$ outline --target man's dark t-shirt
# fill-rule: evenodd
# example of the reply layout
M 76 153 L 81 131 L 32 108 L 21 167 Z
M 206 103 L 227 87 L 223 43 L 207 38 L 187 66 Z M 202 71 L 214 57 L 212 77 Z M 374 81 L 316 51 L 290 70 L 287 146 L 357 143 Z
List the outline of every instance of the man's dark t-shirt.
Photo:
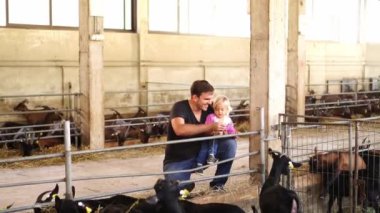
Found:
M 200 141 L 196 142 L 191 142 L 175 144 L 167 144 L 165 152 L 164 164 L 172 162 L 180 161 L 189 159 L 197 156 L 201 146 L 201 142 Z M 201 118 L 199 122 L 194 115 L 189 104 L 188 100 L 183 100 L 174 104 L 173 108 L 172 108 L 170 116 L 170 120 L 176 117 L 180 117 L 184 119 L 185 124 L 204 124 L 208 114 L 212 113 L 212 109 L 210 106 L 207 111 L 202 111 Z M 178 140 L 182 139 L 208 136 L 204 134 L 202 134 L 184 137 L 176 135 L 174 131 L 170 121 L 169 120 L 167 139 L 168 141 L 173 140 Z

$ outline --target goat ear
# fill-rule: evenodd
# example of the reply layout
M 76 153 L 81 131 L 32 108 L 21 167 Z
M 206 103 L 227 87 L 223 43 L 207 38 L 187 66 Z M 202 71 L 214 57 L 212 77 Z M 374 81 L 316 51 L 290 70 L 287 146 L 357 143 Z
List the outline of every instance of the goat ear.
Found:
M 51 196 L 59 193 L 59 186 L 57 183 L 55 187 L 50 194 Z
M 11 204 L 6 206 L 6 209 L 10 209 L 14 204 L 14 202 Z
M 270 148 L 268 148 L 268 154 L 272 154 L 273 152 L 274 151 Z
M 303 166 L 302 165 L 302 163 L 294 162 L 292 161 L 293 166 L 296 168 Z
M 57 213 L 60 209 L 61 204 L 62 202 L 59 196 L 56 196 L 55 199 L 55 208 L 57 211 Z
M 75 196 L 75 188 L 76 187 L 72 186 L 72 193 L 73 199 Z

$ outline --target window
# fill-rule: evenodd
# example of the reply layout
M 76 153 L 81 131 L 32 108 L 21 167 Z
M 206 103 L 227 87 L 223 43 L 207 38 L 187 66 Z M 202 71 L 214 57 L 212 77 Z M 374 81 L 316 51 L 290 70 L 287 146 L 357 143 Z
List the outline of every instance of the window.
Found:
M 12 0 L 10 1 L 8 0 L 9 16 L 9 24 L 17 24 L 40 25 L 50 25 L 49 16 L 49 0 Z
M 79 5 L 78 0 L 53 0 L 52 3 L 52 25 L 55 26 L 61 26 L 78 27 L 79 25 Z
M 5 0 L 0 0 L 0 26 L 5 26 L 6 24 L 6 11 Z
M 364 28 L 365 30 L 364 36 L 365 36 L 367 42 L 374 43 L 380 43 L 380 29 L 378 26 L 378 21 L 380 18 L 380 1 L 378 0 L 367 0 L 366 3 L 366 12 Z
M 0 26 L 34 26 L 63 27 L 79 27 L 79 0 L 0 0 Z M 136 11 L 136 0 L 104 0 L 104 29 L 129 30 L 134 30 L 133 26 L 135 21 L 134 14 Z
M 247 11 L 247 0 L 151 0 L 149 3 L 149 30 L 151 31 L 170 32 L 192 34 L 198 34 L 224 36 L 229 36 L 250 37 L 250 17 Z
M 177 4 L 178 0 L 165 0 L 163 1 L 159 0 L 150 0 L 149 3 L 149 30 L 153 31 L 176 32 L 177 32 L 178 28 L 178 8 Z
M 132 28 L 132 2 L 129 0 L 130 1 L 120 0 L 107 0 L 107 3 L 103 6 L 105 6 L 104 11 L 104 27 L 108 29 L 127 29 L 131 30 Z
M 306 14 L 302 17 L 306 19 L 305 35 L 306 39 L 311 40 L 321 40 L 345 42 L 358 42 L 359 38 L 359 34 L 360 0 L 311 0 L 306 2 Z M 345 9 L 338 9 L 343 7 Z

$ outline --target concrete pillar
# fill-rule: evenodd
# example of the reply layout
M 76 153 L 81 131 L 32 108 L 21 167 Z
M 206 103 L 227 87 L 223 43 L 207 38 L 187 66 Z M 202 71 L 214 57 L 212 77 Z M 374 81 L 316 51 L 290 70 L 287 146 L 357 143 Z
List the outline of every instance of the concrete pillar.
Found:
M 251 111 L 250 120 L 250 126 L 252 131 L 260 130 L 260 115 L 257 109 L 259 107 L 264 107 L 265 113 L 265 123 L 268 119 L 268 91 L 269 87 L 268 82 L 268 69 L 269 63 L 268 59 L 269 45 L 269 0 L 250 0 L 250 7 L 251 29 L 250 65 L 250 113 Z M 251 152 L 259 150 L 260 146 L 260 135 L 254 135 L 249 138 L 250 142 L 249 150 Z M 259 156 L 250 157 L 250 161 L 249 163 L 250 169 L 259 168 L 260 161 Z
M 79 42 L 80 80 L 80 90 L 81 94 L 80 99 L 81 115 L 80 113 L 82 133 L 83 132 L 82 140 L 85 144 L 89 144 L 91 149 L 98 149 L 104 147 L 104 122 L 103 89 L 103 40 L 104 36 L 102 11 L 103 5 L 101 5 L 102 0 L 79 0 L 79 18 L 80 22 L 79 27 Z
M 139 89 L 142 90 L 148 90 L 149 86 L 147 82 L 149 80 L 148 75 L 148 67 L 147 67 L 142 64 L 146 61 L 145 52 L 145 45 L 146 37 L 148 34 L 149 29 L 148 22 L 149 15 L 148 12 L 149 11 L 148 4 L 148 0 L 140 0 L 135 2 L 137 2 L 138 26 L 137 25 L 138 38 L 138 59 L 139 81 Z M 148 96 L 147 92 L 141 92 L 139 96 L 139 104 L 142 105 L 148 105 Z M 144 109 L 148 112 L 148 106 Z
M 285 106 L 286 96 L 285 89 L 287 74 L 286 70 L 287 70 L 287 14 L 288 13 L 287 0 L 270 0 L 270 8 L 269 39 L 269 86 L 268 131 L 268 136 L 275 139 L 277 135 L 278 115 L 285 112 Z
M 293 114 L 303 115 L 305 107 L 304 92 L 304 75 L 306 67 L 305 63 L 305 59 L 303 39 L 300 39 L 299 22 L 299 12 L 300 4 L 304 4 L 303 0 L 289 0 L 289 7 L 288 11 L 289 15 L 288 34 L 288 65 L 286 95 L 286 113 Z M 290 121 L 295 121 L 298 119 L 295 118 Z
M 279 0 L 264 1 L 260 0 L 251 0 L 250 10 L 251 14 L 251 73 L 250 77 L 251 99 L 251 127 L 253 131 L 260 129 L 259 117 L 257 107 L 264 107 L 265 111 L 265 135 L 271 138 L 276 138 L 278 119 L 278 114 L 285 112 L 285 94 L 287 54 L 286 35 L 287 31 L 286 27 L 287 7 L 287 1 Z M 257 135 L 250 138 L 250 151 L 254 151 L 259 150 L 260 139 Z M 265 163 L 267 166 L 267 162 L 260 162 L 258 157 L 250 158 L 250 168 L 257 168 L 259 164 Z M 277 150 L 281 151 L 279 148 L 281 144 L 279 140 L 270 140 L 269 146 Z

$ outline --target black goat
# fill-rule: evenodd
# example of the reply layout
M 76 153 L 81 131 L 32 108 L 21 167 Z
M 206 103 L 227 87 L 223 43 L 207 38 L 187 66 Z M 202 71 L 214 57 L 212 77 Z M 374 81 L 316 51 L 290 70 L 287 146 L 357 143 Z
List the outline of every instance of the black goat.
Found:
M 261 190 L 259 198 L 259 202 L 260 208 L 262 213 L 291 213 L 295 212 L 299 213 L 302 212 L 299 199 L 297 195 L 294 191 L 287 189 L 279 184 L 281 175 L 290 175 L 290 169 L 294 167 L 299 167 L 303 164 L 294 162 L 287 156 L 279 152 L 271 150 L 269 147 L 268 152 L 273 158 L 273 162 L 271 170 L 268 177 L 265 182 Z
M 41 193 L 37 198 L 35 204 L 39 204 L 52 202 L 54 197 L 58 195 L 59 187 L 57 183 L 55 187 L 53 190 L 49 190 Z M 38 213 L 42 212 L 42 208 L 40 207 L 35 207 L 34 209 L 34 213 Z M 48 195 L 48 197 L 44 198 L 44 197 L 47 193 Z
M 158 114 L 154 117 L 150 119 L 143 120 L 143 122 L 145 122 L 144 126 L 140 127 L 140 141 L 143 143 L 148 143 L 150 137 L 154 136 L 159 138 L 163 135 L 167 134 L 167 129 L 169 120 L 168 115 L 163 114 L 159 113 L 161 114 Z
M 109 198 L 100 199 L 88 200 L 78 200 L 77 202 L 82 206 L 86 207 L 87 210 L 91 212 L 98 212 L 98 210 L 101 210 L 101 212 L 114 212 L 116 208 L 117 209 L 121 209 L 125 211 L 124 212 L 130 208 L 134 205 L 136 205 L 139 201 L 139 199 L 137 198 L 124 195 L 116 195 Z
M 380 154 L 378 150 L 368 150 L 364 151 L 358 153 L 363 159 L 367 165 L 367 169 L 362 171 L 359 171 L 359 178 L 365 181 L 366 185 L 365 189 L 366 195 L 366 201 L 365 199 L 363 208 L 367 210 L 367 207 L 372 207 L 374 208 L 376 213 L 380 213 L 380 208 L 378 204 L 380 197 Z
M 55 208 L 57 213 L 87 213 L 86 207 L 78 205 L 78 203 L 72 200 L 68 199 L 60 199 L 59 196 L 56 196 L 55 199 Z
M 310 172 L 315 173 L 322 173 L 332 171 L 333 175 L 329 179 L 327 183 L 320 196 L 323 197 L 327 193 L 329 188 L 339 176 L 342 172 L 346 171 L 350 171 L 355 168 L 353 168 L 354 163 L 350 166 L 349 162 L 350 160 L 350 155 L 348 151 L 332 151 L 324 153 L 318 153 L 317 148 L 315 148 L 315 155 L 309 159 Z M 366 169 L 366 164 L 363 159 L 359 156 L 357 156 L 356 161 L 357 169 L 362 170 Z M 352 161 L 354 161 L 354 155 L 351 156 Z
M 23 124 L 12 122 L 5 122 L 0 128 L 0 140 L 3 141 L 10 141 L 4 145 L 8 148 L 17 149 L 19 149 L 23 157 L 24 156 L 31 156 L 34 150 L 39 148 L 38 143 L 38 138 L 32 127 L 27 127 Z
M 329 196 L 327 212 L 330 213 L 332 212 L 332 207 L 335 201 L 336 200 L 337 200 L 338 208 L 338 213 L 342 213 L 343 211 L 342 200 L 343 202 L 343 197 L 349 197 L 350 195 L 350 189 L 351 185 L 349 183 L 350 178 L 349 174 L 350 173 L 345 171 L 345 172 L 340 173 L 338 177 L 333 181 L 331 185 L 328 186 L 328 192 Z M 363 203 L 366 196 L 365 193 L 365 182 L 359 180 L 358 183 L 358 200 L 361 205 Z M 332 171 L 328 171 L 326 170 L 325 172 L 321 174 L 324 181 L 324 185 L 332 179 L 334 178 L 334 172 Z
M 113 210 L 104 212 L 114 212 L 115 206 L 119 208 L 123 207 L 122 209 L 126 210 L 137 203 L 139 199 L 133 197 L 122 195 L 116 195 L 108 198 L 98 199 L 89 199 L 70 201 L 66 199 L 60 199 L 58 195 L 59 188 L 57 183 L 55 188 L 50 195 L 44 202 L 49 202 L 47 199 L 51 200 L 53 197 L 58 197 L 58 199 L 56 198 L 56 210 L 60 209 L 61 212 L 68 212 L 68 209 L 75 210 L 75 209 L 80 212 L 84 211 L 88 213 L 92 213 L 97 212 L 102 209 L 108 207 L 107 209 L 111 209 Z M 75 187 L 72 187 L 72 192 L 74 198 L 75 196 Z
M 155 212 L 162 213 L 209 213 L 213 212 L 222 213 L 244 213 L 244 210 L 237 206 L 232 204 L 220 203 L 216 203 L 198 204 L 185 200 L 179 200 L 179 192 L 180 190 L 178 186 L 179 182 L 178 181 L 159 179 L 154 186 L 154 189 L 156 193 L 158 200 L 156 207 Z
M 158 212 L 157 207 L 157 203 L 158 201 L 156 196 L 152 196 L 145 199 L 135 199 L 134 202 L 126 203 L 125 201 L 123 202 L 113 202 L 109 204 L 104 208 L 99 211 L 102 213 L 126 213 L 124 212 L 133 213 L 154 213 Z
M 310 158 L 309 163 L 309 169 L 311 173 L 317 173 L 321 174 L 323 187 L 321 192 L 320 197 L 324 197 L 327 192 L 329 195 L 328 208 L 327 212 L 330 213 L 333 205 L 336 199 L 338 200 L 338 211 L 339 213 L 343 212 L 342 205 L 342 201 L 343 197 L 349 196 L 349 187 L 351 187 L 349 183 L 349 174 L 350 170 L 355 169 L 349 166 L 350 157 L 350 153 L 347 151 L 332 151 L 325 153 L 318 153 L 315 147 L 315 155 Z M 365 188 L 367 184 L 363 181 L 358 181 L 358 200 L 363 204 L 366 194 Z M 359 154 L 356 159 L 357 168 L 362 171 L 366 169 L 366 163 Z M 351 157 L 354 162 L 354 153 Z M 365 141 L 364 139 L 363 145 Z

